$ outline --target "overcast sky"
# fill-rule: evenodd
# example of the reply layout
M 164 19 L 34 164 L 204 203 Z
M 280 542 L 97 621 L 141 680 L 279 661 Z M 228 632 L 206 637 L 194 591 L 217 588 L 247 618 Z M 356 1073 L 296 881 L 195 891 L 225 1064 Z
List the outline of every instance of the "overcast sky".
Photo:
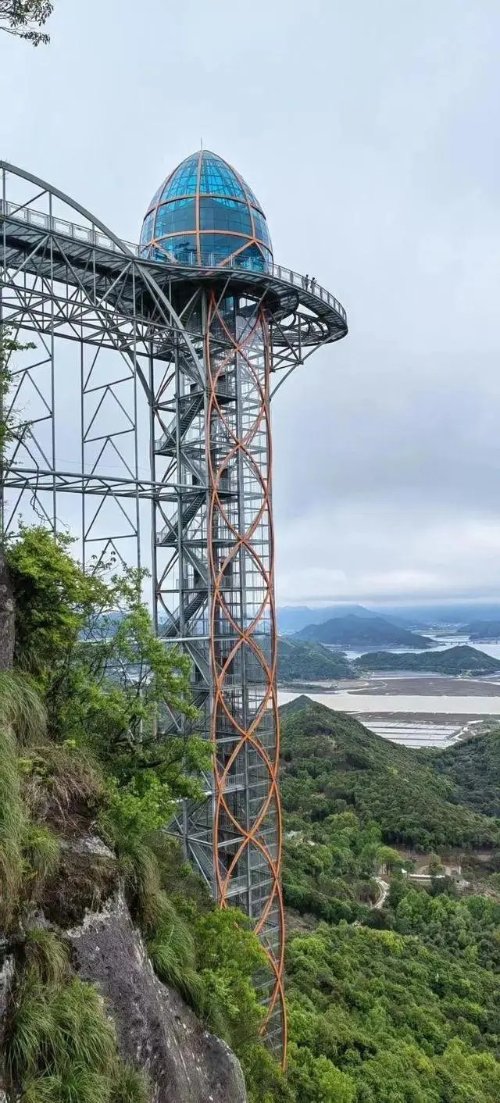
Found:
M 346 305 L 351 332 L 343 342 L 320 351 L 281 388 L 275 404 L 275 505 L 278 552 L 277 588 L 280 601 L 407 599 L 500 595 L 500 208 L 498 122 L 500 99 L 500 3 L 496 0 L 254 0 L 250 3 L 197 0 L 55 0 L 50 46 L 37 48 L 0 35 L 0 156 L 44 178 L 73 196 L 125 238 L 136 241 L 147 202 L 167 172 L 202 142 L 238 167 L 266 209 L 277 260 L 315 277 Z

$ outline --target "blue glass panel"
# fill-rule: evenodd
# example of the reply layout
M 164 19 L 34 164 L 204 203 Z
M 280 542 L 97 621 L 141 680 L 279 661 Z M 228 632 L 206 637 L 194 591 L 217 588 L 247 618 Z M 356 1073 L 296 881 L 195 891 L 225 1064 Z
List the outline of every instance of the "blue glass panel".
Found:
M 217 197 L 216 201 L 218 205 L 222 207 L 226 207 L 234 209 L 239 209 L 243 206 L 248 207 L 244 200 L 235 199 L 224 197 Z
M 260 204 L 255 195 L 249 187 L 245 181 L 245 188 L 247 197 L 251 205 L 254 206 L 262 213 L 262 208 Z
M 158 245 L 163 252 L 163 259 L 173 258 L 179 262 L 188 265 L 197 263 L 196 236 L 193 234 L 183 234 L 178 236 L 171 236 L 163 238 L 158 241 Z
M 148 213 L 155 208 L 162 193 L 163 189 L 165 185 L 164 181 L 160 187 L 158 188 L 149 204 L 148 209 Z
M 200 236 L 200 244 L 203 263 L 216 265 L 221 263 L 245 244 L 245 238 L 229 234 L 220 234 L 202 233 Z
M 193 204 L 195 200 L 188 196 L 184 196 L 184 197 L 171 200 L 167 200 L 168 206 L 172 209 L 176 210 L 189 204 Z M 162 204 L 164 202 L 162 199 Z
M 247 248 L 234 259 L 234 266 L 242 268 L 249 269 L 253 271 L 265 271 L 268 265 L 266 260 L 259 248 L 255 244 Z
M 181 201 L 176 201 L 159 206 L 157 210 L 155 229 L 155 237 L 162 237 L 167 234 L 179 231 L 194 230 L 196 223 L 196 216 L 195 199 Z
M 141 245 L 150 241 L 153 235 L 154 225 L 154 216 L 155 218 L 154 211 L 147 215 L 144 221 L 141 233 L 140 241 Z
M 193 195 L 196 193 L 198 176 L 198 155 L 184 161 L 174 172 L 166 183 L 162 195 L 162 200 L 184 195 Z
M 202 168 L 200 180 L 200 194 L 212 194 L 224 196 L 236 196 L 241 198 L 245 198 L 245 193 L 239 181 L 232 170 L 228 166 L 218 159 L 204 154 L 202 164 Z
M 200 198 L 200 230 L 226 230 L 252 236 L 252 226 L 249 211 L 246 204 L 233 201 L 230 207 L 225 205 L 227 201 L 209 198 Z
M 266 220 L 257 210 L 253 209 L 252 211 L 255 228 L 255 237 L 271 247 L 271 242 Z

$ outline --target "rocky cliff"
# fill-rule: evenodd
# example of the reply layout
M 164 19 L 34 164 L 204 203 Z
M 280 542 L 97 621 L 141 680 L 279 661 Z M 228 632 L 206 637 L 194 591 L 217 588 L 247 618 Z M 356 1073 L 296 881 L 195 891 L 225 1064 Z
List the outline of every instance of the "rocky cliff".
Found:
M 246 1096 L 244 1081 L 238 1061 L 226 1045 L 203 1029 L 200 1023 L 178 995 L 160 982 L 154 974 L 142 941 L 131 920 L 122 897 L 111 900 L 100 912 L 87 913 L 81 925 L 67 932 L 76 969 L 84 979 L 97 984 L 113 1014 L 122 1054 L 129 1062 L 145 1070 L 153 1085 L 153 1103 L 244 1103 Z

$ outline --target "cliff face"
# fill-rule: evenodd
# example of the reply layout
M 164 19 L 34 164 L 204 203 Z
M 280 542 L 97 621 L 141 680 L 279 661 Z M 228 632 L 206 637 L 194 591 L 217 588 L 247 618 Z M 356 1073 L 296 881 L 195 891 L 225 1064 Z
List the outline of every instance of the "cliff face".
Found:
M 247 1096 L 242 1072 L 238 1060 L 225 1043 L 208 1033 L 179 995 L 160 982 L 153 970 L 140 935 L 131 918 L 121 890 L 117 858 L 93 832 L 93 825 L 76 801 L 75 809 L 63 807 L 57 794 L 51 793 L 39 781 L 30 798 L 48 824 L 59 829 L 65 823 L 67 830 L 60 835 L 61 854 L 55 874 L 47 879 L 29 914 L 29 927 L 50 928 L 69 947 L 71 966 L 81 979 L 95 985 L 105 1001 L 106 1012 L 115 1024 L 120 1054 L 123 1060 L 146 1073 L 151 1089 L 151 1103 L 246 1103 Z M 22 951 L 23 931 L 19 929 L 7 939 L 0 927 L 0 1103 L 6 1103 L 5 1085 L 2 1081 L 3 1038 L 12 1008 L 17 953 Z M 0 554 L 0 669 L 7 670 L 12 666 L 14 646 L 14 605 L 3 558 Z
M 113 1014 L 122 1055 L 131 1063 L 146 1071 L 153 1085 L 153 1103 L 244 1103 L 246 1096 L 244 1080 L 238 1061 L 226 1044 L 205 1031 L 198 1020 L 178 995 L 160 982 L 153 971 L 140 936 L 134 927 L 123 899 L 119 895 L 100 912 L 87 914 L 81 925 L 67 932 L 75 967 L 82 978 L 97 984 Z
M 57 900 L 68 901 L 68 885 L 52 882 L 47 900 L 50 924 L 69 946 L 72 966 L 81 979 L 96 985 L 105 1001 L 106 1009 L 115 1024 L 120 1054 L 126 1062 L 146 1073 L 151 1087 L 151 1103 L 246 1103 L 247 1097 L 243 1075 L 238 1060 L 226 1044 L 206 1031 L 200 1022 L 177 993 L 159 981 L 154 972 L 139 932 L 133 923 L 121 891 L 115 892 L 95 911 L 86 909 L 81 922 L 68 930 L 57 925 Z M 14 969 L 14 959 L 7 951 L 3 957 L 0 939 L 0 1054 L 4 1027 L 7 1020 Z M 84 881 L 86 861 L 95 863 L 94 847 L 98 840 L 73 840 Z M 36 922 L 43 927 L 49 923 L 42 903 Z M 6 1102 L 0 1068 L 0 1103 Z M 102 892 L 102 882 L 96 894 L 97 900 Z M 66 908 L 63 902 L 61 920 Z

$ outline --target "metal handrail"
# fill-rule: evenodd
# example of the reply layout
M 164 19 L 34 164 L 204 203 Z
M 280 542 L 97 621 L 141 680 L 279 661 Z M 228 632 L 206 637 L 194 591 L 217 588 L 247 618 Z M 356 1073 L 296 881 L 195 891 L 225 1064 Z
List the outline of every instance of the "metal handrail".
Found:
M 173 267 L 186 268 L 195 268 L 204 272 L 223 267 L 225 271 L 243 270 L 270 276 L 308 293 L 331 307 L 346 321 L 347 317 L 345 309 L 336 297 L 312 279 L 274 262 L 265 262 L 265 269 L 250 268 L 243 257 L 238 264 L 238 257 L 233 258 L 233 264 L 223 264 L 226 255 L 221 254 L 219 263 L 216 254 L 210 255 L 208 264 L 199 264 L 193 249 L 182 261 L 168 261 Z M 93 244 L 115 253 L 121 253 L 119 245 L 100 230 L 70 222 L 57 216 L 52 216 L 28 207 L 0 199 L 0 214 L 9 215 L 24 223 L 65 235 L 77 241 Z M 123 240 L 123 244 L 129 252 L 140 259 L 140 247 L 136 244 Z

